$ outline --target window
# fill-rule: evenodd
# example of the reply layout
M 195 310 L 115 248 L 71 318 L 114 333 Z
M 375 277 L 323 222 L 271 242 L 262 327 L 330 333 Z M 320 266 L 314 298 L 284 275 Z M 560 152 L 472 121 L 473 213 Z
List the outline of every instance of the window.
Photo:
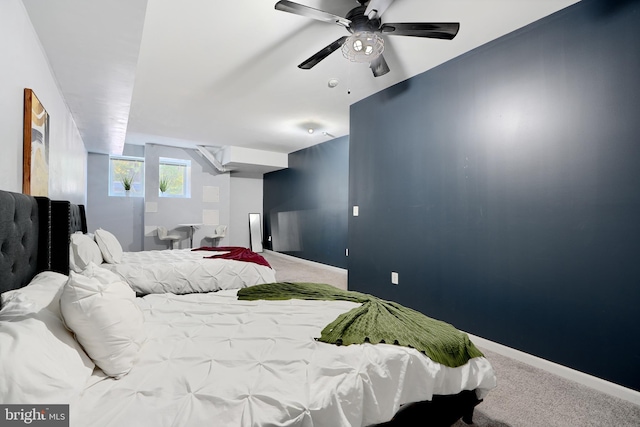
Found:
M 144 197 L 144 158 L 121 156 L 110 156 L 109 160 L 110 164 L 109 169 L 109 196 L 123 196 Z M 129 187 L 129 191 L 126 191 L 126 187 Z
M 190 198 L 190 161 L 188 160 L 166 158 L 160 157 L 159 170 L 159 193 L 160 197 Z

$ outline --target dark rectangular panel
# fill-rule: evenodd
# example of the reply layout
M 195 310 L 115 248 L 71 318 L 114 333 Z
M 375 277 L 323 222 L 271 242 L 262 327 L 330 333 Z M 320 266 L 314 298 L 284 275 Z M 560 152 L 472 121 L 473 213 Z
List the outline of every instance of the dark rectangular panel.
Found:
M 289 154 L 289 169 L 264 174 L 264 214 L 265 248 L 302 258 L 346 269 L 345 251 L 347 247 L 349 143 L 348 137 L 341 137 Z

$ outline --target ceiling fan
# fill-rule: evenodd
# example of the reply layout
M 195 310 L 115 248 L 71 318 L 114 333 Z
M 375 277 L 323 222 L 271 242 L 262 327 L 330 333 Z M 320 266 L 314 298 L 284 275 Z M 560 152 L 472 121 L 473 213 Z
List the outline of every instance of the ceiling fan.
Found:
M 352 61 L 359 62 L 368 62 L 375 77 L 383 76 L 390 71 L 383 55 L 384 45 L 383 35 L 408 36 L 452 40 L 459 31 L 459 23 L 382 23 L 380 17 L 394 0 L 356 0 L 360 5 L 350 10 L 345 17 L 335 15 L 287 0 L 280 0 L 275 5 L 275 9 L 342 26 L 350 32 L 352 36 L 343 36 L 322 49 L 299 65 L 300 69 L 310 69 L 338 49 L 342 49 L 343 55 Z

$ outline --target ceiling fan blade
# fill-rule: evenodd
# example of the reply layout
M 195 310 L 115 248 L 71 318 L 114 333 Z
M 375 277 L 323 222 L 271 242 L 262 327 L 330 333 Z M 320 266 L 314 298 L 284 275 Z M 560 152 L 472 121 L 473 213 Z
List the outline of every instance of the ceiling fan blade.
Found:
M 385 23 L 380 29 L 383 34 L 388 35 L 393 35 L 421 37 L 444 39 L 450 40 L 454 38 L 458 32 L 460 25 L 459 23 Z
M 373 73 L 374 77 L 378 77 L 387 74 L 390 70 L 382 54 L 379 57 L 370 62 L 370 67 Z
M 297 66 L 302 69 L 310 69 L 316 65 L 332 53 L 337 50 L 341 48 L 348 36 L 343 36 L 337 40 L 327 46 Z
M 280 0 L 275 5 L 275 9 L 299 15 L 329 23 L 334 23 L 348 28 L 351 23 L 351 21 L 345 18 L 335 15 L 316 9 L 293 2 L 285 0 Z
M 364 14 L 370 19 L 379 18 L 386 10 L 394 0 L 370 0 L 368 4 Z

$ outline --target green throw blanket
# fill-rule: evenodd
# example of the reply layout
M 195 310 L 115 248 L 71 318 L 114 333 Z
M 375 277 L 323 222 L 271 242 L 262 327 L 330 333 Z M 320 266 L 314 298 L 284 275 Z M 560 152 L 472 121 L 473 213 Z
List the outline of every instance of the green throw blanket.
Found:
M 416 311 L 393 302 L 383 300 L 367 294 L 339 289 L 330 285 L 323 284 L 282 282 L 253 286 L 238 290 L 238 299 L 243 300 L 281 300 L 294 299 L 317 300 L 342 300 L 356 302 L 362 305 L 342 314 L 322 330 L 319 341 L 339 345 L 359 344 L 367 342 L 375 344 L 380 343 L 394 344 L 414 348 L 422 352 L 434 361 L 449 367 L 457 367 L 465 364 L 469 359 L 484 356 L 473 344 L 465 333 L 461 332 L 451 325 L 428 317 Z

